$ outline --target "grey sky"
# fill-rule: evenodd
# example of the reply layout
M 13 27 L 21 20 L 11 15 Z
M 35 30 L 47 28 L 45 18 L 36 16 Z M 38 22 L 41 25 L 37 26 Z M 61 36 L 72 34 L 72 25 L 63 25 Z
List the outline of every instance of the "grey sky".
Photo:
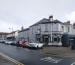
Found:
M 41 19 L 44 18 L 48 18 L 49 15 L 53 14 L 55 19 L 59 19 L 60 21 L 64 22 L 68 20 L 71 20 L 71 22 L 74 22 L 75 20 L 74 21 L 75 17 L 75 0 L 0 0 L 0 25 L 1 23 L 0 27 L 0 31 L 2 31 L 0 32 L 5 31 L 3 32 L 12 31 L 8 29 L 13 27 L 13 31 L 14 30 L 20 29 L 21 26 L 25 26 L 23 27 L 26 28 L 31 25 L 35 23 Z

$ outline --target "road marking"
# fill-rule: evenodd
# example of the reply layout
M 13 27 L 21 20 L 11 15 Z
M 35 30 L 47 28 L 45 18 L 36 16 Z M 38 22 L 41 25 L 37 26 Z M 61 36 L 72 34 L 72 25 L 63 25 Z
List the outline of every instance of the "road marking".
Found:
M 62 60 L 64 59 L 55 58 L 49 57 L 44 57 L 46 58 L 42 58 L 41 60 L 54 63 L 58 63 Z
M 75 62 L 74 62 L 70 65 L 75 65 Z
M 6 59 L 18 65 L 24 65 L 24 64 L 8 56 L 3 53 L 0 53 L 0 55 L 4 57 Z

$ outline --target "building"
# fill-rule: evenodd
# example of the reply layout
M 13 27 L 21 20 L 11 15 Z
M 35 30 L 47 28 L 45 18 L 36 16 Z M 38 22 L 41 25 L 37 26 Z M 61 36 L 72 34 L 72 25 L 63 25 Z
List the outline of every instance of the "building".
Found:
M 18 40 L 22 40 L 29 41 L 29 28 L 25 28 L 27 29 L 22 29 L 22 30 L 18 32 Z
M 27 29 L 23 30 L 19 32 L 19 38 L 21 38 L 22 40 L 22 38 L 29 41 L 30 42 L 37 42 L 44 43 L 46 45 L 62 45 L 61 40 L 63 34 L 75 35 L 74 29 L 75 30 L 73 27 L 74 27 L 71 23 L 70 25 L 70 21 L 64 22 L 64 23 L 56 19 L 55 21 L 53 18 L 53 16 L 50 16 L 48 19 L 44 18 L 38 22 L 32 25 Z
M 4 32 L 0 32 L 0 41 L 5 40 L 6 40 L 6 38 L 8 34 L 9 33 Z
M 13 40 L 18 41 L 18 34 L 19 30 L 11 32 L 6 36 L 7 41 L 8 40 L 12 40 L 13 42 Z

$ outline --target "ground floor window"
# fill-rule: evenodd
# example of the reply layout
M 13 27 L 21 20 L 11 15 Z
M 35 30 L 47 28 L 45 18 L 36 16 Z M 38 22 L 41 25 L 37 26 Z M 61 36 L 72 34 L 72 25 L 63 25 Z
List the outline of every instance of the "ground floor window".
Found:
M 54 41 L 57 42 L 59 40 L 56 38 L 54 38 Z
M 36 40 L 37 42 L 41 42 L 41 35 L 40 34 L 36 34 Z
M 39 38 L 37 38 L 37 42 L 41 42 L 41 39 Z
M 54 42 L 60 42 L 61 41 L 59 37 L 55 37 L 57 38 L 54 38 Z
M 52 42 L 51 39 L 51 35 L 43 35 L 37 34 L 36 37 L 36 41 L 39 42 L 46 43 L 47 44 L 53 42 L 51 43 L 57 42 L 58 44 L 61 40 L 60 34 L 59 36 L 57 35 L 52 35 Z

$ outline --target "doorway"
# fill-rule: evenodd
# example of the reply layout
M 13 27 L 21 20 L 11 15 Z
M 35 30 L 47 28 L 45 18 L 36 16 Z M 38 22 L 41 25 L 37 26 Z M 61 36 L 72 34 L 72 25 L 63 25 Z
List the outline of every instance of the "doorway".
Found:
M 49 41 L 49 37 L 50 36 L 46 35 L 41 36 L 43 37 L 43 43 L 45 43 L 45 45 L 48 45 Z

